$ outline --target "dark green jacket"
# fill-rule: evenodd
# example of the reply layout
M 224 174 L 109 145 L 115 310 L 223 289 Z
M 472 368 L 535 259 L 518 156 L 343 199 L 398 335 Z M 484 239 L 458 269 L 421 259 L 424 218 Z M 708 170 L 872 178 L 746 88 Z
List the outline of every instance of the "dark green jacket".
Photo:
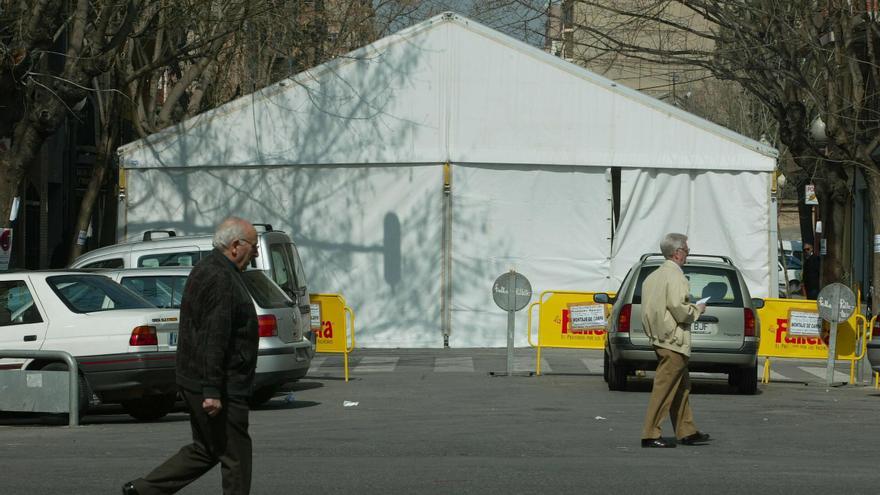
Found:
M 206 398 L 249 397 L 252 392 L 258 349 L 258 329 L 255 308 L 237 267 L 218 250 L 214 250 L 193 268 L 185 286 L 181 303 L 179 337 L 177 352 L 177 384 L 188 390 L 202 394 Z

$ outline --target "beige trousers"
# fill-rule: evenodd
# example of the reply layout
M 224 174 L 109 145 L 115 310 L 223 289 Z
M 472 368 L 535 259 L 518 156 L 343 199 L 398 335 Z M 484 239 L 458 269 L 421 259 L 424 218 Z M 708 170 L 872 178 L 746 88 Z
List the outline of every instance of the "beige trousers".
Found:
M 642 439 L 660 438 L 661 434 L 660 423 L 669 415 L 677 438 L 681 439 L 697 432 L 693 419 L 689 401 L 690 384 L 688 370 L 688 356 L 664 348 L 654 347 L 659 360 L 642 433 Z

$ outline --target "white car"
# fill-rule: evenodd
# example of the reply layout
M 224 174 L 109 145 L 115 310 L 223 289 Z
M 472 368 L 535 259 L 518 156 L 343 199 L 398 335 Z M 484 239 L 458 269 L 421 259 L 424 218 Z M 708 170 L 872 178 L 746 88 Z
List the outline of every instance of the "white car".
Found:
M 121 243 L 96 249 L 80 256 L 71 264 L 70 268 L 99 269 L 148 268 L 193 266 L 204 256 L 213 250 L 212 235 L 199 235 L 179 236 L 172 230 L 150 230 L 143 233 L 143 240 Z M 302 332 L 309 340 L 315 340 L 312 331 L 319 329 L 310 327 L 310 303 L 305 272 L 295 243 L 285 232 L 273 229 L 270 224 L 253 224 L 257 228 L 259 257 L 253 259 L 247 269 L 262 271 L 293 299 L 298 302 Z
M 253 393 L 250 402 L 253 407 L 269 401 L 284 384 L 303 378 L 307 374 L 314 352 L 314 344 L 303 335 L 300 313 L 295 302 L 289 298 L 283 290 L 259 270 L 247 270 L 241 274 L 254 305 L 257 315 L 260 336 Z M 160 308 L 180 308 L 183 291 L 192 267 L 164 267 L 117 270 L 103 270 L 99 272 L 138 294 Z
M 159 309 L 141 297 L 100 274 L 66 271 L 24 271 L 0 272 L 0 348 L 22 350 L 57 350 L 69 352 L 78 362 L 80 382 L 80 410 L 84 412 L 93 396 L 102 403 L 119 403 L 134 418 L 148 420 L 157 419 L 167 414 L 174 406 L 177 388 L 175 377 L 175 339 L 178 328 L 178 311 Z M 67 370 L 67 365 L 63 362 L 34 359 L 0 359 L 0 369 Z

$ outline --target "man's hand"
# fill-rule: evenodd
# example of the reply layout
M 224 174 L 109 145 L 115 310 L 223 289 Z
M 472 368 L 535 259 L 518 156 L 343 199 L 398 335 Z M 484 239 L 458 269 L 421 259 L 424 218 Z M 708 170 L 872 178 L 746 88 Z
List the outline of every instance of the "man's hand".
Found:
M 699 310 L 700 314 L 702 314 L 705 312 L 706 308 L 706 304 L 697 304 L 696 306 Z
M 222 408 L 222 404 L 220 399 L 204 398 L 202 406 L 204 410 L 210 417 L 214 417 L 219 414 L 219 413 Z

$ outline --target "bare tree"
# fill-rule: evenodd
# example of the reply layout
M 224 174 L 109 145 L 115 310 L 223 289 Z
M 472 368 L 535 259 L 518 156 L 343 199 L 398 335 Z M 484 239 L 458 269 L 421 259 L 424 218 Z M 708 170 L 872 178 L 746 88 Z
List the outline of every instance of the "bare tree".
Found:
M 855 168 L 864 171 L 870 189 L 875 232 L 880 232 L 880 177 L 875 153 L 880 143 L 877 114 L 880 77 L 876 47 L 880 32 L 875 12 L 865 11 L 864 3 L 841 0 L 740 0 L 732 3 L 707 0 L 564 0 L 565 7 L 571 9 L 573 28 L 582 35 L 570 38 L 570 50 L 591 63 L 604 63 L 618 67 L 637 67 L 642 64 L 694 75 L 707 74 L 720 81 L 733 81 L 760 103 L 760 111 L 744 113 L 751 118 L 770 114 L 777 130 L 770 138 L 790 154 L 807 181 L 816 184 L 829 250 L 823 266 L 824 280 L 844 280 L 848 277 L 840 256 L 843 246 L 843 214 L 851 198 L 848 183 Z M 827 125 L 827 143 L 810 134 L 811 123 L 819 116 Z M 757 137 L 746 121 L 729 127 Z M 880 280 L 880 261 L 875 254 L 873 279 Z M 877 311 L 880 294 L 874 294 L 873 307 Z
M 3 0 L 0 4 L 0 178 L 0 224 L 7 225 L 12 202 L 26 170 L 35 159 L 44 141 L 57 130 L 64 118 L 82 107 L 95 77 L 105 72 L 112 63 L 114 55 L 125 43 L 134 28 L 134 20 L 144 8 L 145 0 L 78 0 L 74 1 L 52 0 Z

